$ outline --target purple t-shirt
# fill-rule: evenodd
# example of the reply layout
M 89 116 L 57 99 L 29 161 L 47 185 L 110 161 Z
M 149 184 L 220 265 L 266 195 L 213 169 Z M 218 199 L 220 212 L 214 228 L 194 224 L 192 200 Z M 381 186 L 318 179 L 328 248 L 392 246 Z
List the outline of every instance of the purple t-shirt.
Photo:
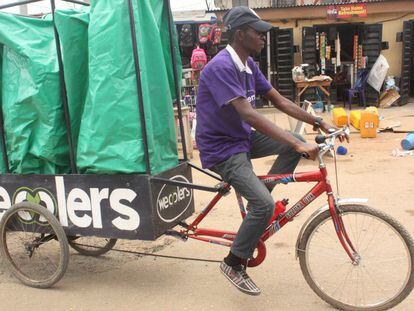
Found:
M 238 113 L 230 102 L 234 99 L 241 97 L 247 98 L 253 107 L 255 107 L 255 96 L 261 94 L 267 93 L 272 87 L 255 63 L 249 56 L 247 63 L 252 72 L 251 74 L 244 71 L 240 71 L 227 50 L 224 49 L 212 59 L 203 70 L 200 77 L 199 85 L 196 104 L 197 110 L 197 117 L 196 138 L 197 146 L 200 152 L 201 163 L 204 168 L 210 168 L 217 164 L 226 160 L 234 154 L 250 151 L 250 142 L 251 126 L 242 120 Z

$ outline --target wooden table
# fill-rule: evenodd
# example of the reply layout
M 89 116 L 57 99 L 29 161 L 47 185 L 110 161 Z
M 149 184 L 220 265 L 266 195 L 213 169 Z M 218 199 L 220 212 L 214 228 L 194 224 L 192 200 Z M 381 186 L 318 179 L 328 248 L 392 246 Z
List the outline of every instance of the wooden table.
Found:
M 295 82 L 296 86 L 296 102 L 300 107 L 301 98 L 302 94 L 309 88 L 314 88 L 314 87 L 318 88 L 325 94 L 327 98 L 327 103 L 329 107 L 331 105 L 330 92 L 330 86 L 332 81 L 330 80 L 324 80 L 322 81 L 303 81 Z

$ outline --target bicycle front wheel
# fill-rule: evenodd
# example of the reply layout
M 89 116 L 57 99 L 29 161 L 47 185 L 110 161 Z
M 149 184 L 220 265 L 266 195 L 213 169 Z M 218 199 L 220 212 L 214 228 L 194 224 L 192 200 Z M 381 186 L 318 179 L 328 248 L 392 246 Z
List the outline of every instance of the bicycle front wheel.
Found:
M 353 264 L 337 238 L 333 223 L 329 211 L 323 212 L 310 223 L 304 232 L 299 245 L 299 259 L 302 272 L 308 284 L 317 295 L 331 305 L 342 310 L 386 310 L 396 305 L 409 295 L 414 285 L 414 243 L 409 234 L 401 224 L 391 217 L 382 212 L 366 206 L 354 205 L 339 206 L 339 209 L 348 235 L 355 248 L 360 260 L 358 264 Z

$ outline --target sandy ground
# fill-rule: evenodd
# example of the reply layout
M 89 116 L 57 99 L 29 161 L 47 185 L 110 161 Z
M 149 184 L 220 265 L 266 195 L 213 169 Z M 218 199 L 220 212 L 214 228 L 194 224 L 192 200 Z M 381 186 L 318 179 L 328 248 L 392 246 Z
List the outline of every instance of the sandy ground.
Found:
M 69 267 L 63 279 L 51 289 L 41 290 L 26 287 L 13 278 L 0 262 L 0 310 L 189 310 L 334 310 L 313 293 L 303 278 L 294 250 L 297 235 L 303 223 L 314 210 L 326 202 L 322 196 L 290 224 L 270 239 L 267 244 L 267 258 L 262 265 L 248 272 L 262 289 L 262 294 L 257 297 L 246 296 L 235 289 L 218 271 L 218 264 L 141 256 L 111 252 L 99 258 L 82 257 L 72 250 Z M 354 133 L 346 156 L 338 156 L 340 197 L 369 198 L 369 205 L 389 213 L 403 223 L 414 236 L 414 156 L 398 158 L 391 156 L 391 151 L 399 146 L 404 134 L 382 133 L 375 139 L 363 139 Z M 158 254 L 220 260 L 227 252 L 226 248 L 195 241 L 181 242 L 172 238 L 162 238 L 154 242 L 120 241 L 115 248 L 132 249 L 142 252 L 154 252 Z M 234 193 L 221 201 L 206 221 L 204 227 L 237 229 L 240 219 Z M 382 115 L 388 118 L 393 116 L 402 122 L 404 127 L 414 128 L 414 117 L 408 118 L 402 116 L 414 113 L 414 103 L 406 106 L 381 111 Z M 293 201 L 310 186 L 305 184 L 291 184 L 287 186 L 280 185 L 274 193 L 276 199 L 288 197 Z M 258 174 L 265 174 L 272 163 L 273 156 L 253 161 Z M 196 192 L 196 211 L 200 211 L 212 197 L 211 193 Z M 264 113 L 278 124 L 287 128 L 287 118 L 281 114 L 269 111 Z M 397 306 L 394 310 L 413 310 L 414 298 L 413 292 L 404 302 Z M 215 183 L 210 177 L 194 172 L 195 183 L 210 185 Z M 317 163 L 305 160 L 300 163 L 298 171 L 313 170 Z M 332 159 L 327 159 L 331 180 L 335 180 Z M 306 135 L 307 140 L 313 140 L 313 135 Z M 197 153 L 193 162 L 199 163 Z

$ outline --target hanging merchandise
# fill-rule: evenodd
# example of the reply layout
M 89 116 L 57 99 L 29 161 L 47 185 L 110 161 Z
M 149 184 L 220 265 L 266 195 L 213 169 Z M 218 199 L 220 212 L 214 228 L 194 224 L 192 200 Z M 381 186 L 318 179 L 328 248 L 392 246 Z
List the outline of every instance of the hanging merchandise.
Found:
M 336 67 L 340 67 L 341 65 L 341 46 L 339 32 L 338 34 L 335 42 L 336 58 Z
M 359 39 L 358 35 L 354 35 L 353 55 L 354 65 L 354 81 L 357 81 L 358 75 L 358 43 Z
M 316 50 L 319 50 L 320 48 L 320 37 L 319 32 L 316 32 Z
M 180 37 L 179 43 L 180 41 L 180 46 L 186 48 L 193 47 L 195 43 L 195 38 L 193 30 L 191 24 L 183 24 L 181 28 L 179 37 Z
M 198 33 L 199 43 L 202 44 L 207 44 L 208 41 L 210 36 L 211 26 L 210 24 L 205 23 L 199 25 L 199 35 Z
M 320 38 L 320 57 L 321 59 L 325 58 L 326 54 L 326 35 L 323 31 L 323 33 L 321 33 Z
M 210 34 L 209 37 L 209 41 L 210 41 L 212 45 L 219 45 L 221 42 L 222 31 L 220 27 L 216 24 L 214 24 L 211 28 Z
M 334 74 L 338 73 L 337 72 L 336 59 L 336 58 L 333 57 L 331 60 L 333 65 Z
M 358 55 L 358 35 L 354 35 L 353 50 L 353 58 L 354 60 L 357 59 Z
M 326 45 L 327 42 L 326 33 L 322 32 L 320 35 L 320 61 L 321 69 L 320 67 L 321 74 L 325 74 L 326 64 L 326 50 L 327 52 Z
M 192 51 L 191 62 L 191 67 L 195 70 L 201 71 L 203 69 L 207 62 L 207 56 L 204 50 L 198 46 Z
M 331 46 L 328 45 L 326 48 L 326 59 L 329 60 L 331 59 Z
M 361 45 L 359 45 L 358 56 L 358 67 L 359 69 L 363 69 L 365 68 L 365 64 L 363 54 L 363 46 Z
M 326 66 L 326 60 L 327 59 L 323 58 L 321 60 L 321 74 L 325 74 Z

